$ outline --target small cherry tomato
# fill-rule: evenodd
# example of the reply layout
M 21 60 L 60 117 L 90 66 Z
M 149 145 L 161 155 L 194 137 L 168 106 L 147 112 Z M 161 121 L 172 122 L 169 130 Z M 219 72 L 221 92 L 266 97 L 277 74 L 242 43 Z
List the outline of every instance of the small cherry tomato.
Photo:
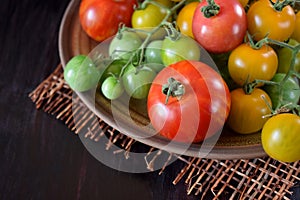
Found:
M 296 19 L 294 11 L 292 7 L 288 5 L 281 10 L 275 6 L 273 6 L 270 0 L 261 0 L 253 3 L 250 7 L 247 13 L 248 29 L 249 33 L 253 36 L 256 41 L 260 40 L 267 36 L 272 39 L 280 41 L 284 41 L 288 39 L 292 34 L 294 30 L 295 26 L 295 19 Z M 278 4 L 281 1 L 277 1 Z M 272 1 L 275 2 L 275 0 Z
M 200 48 L 198 43 L 193 39 L 187 36 L 183 35 L 179 36 L 181 37 L 175 39 L 168 37 L 167 37 L 163 40 L 162 47 L 162 58 L 163 64 L 167 66 L 176 62 L 183 60 L 194 60 L 196 61 L 200 59 Z
M 262 130 L 261 136 L 262 140 L 262 144 L 263 148 L 268 155 L 274 159 L 279 160 L 283 162 L 294 162 L 300 160 L 300 139 L 299 135 L 300 131 L 300 117 L 294 114 L 288 113 L 284 114 L 279 114 L 270 118 L 265 124 Z
M 109 48 L 109 54 L 112 58 L 117 59 L 129 59 L 134 51 L 135 51 L 141 46 L 142 42 L 142 41 L 138 34 L 134 32 L 124 31 L 116 35 L 110 43 Z
M 103 0 L 99 1 L 95 0 L 82 0 L 80 4 L 79 12 L 80 22 L 83 29 L 91 38 L 97 41 L 102 41 L 117 33 L 120 23 L 124 23 L 127 26 L 131 26 L 131 17 L 134 10 L 133 7 L 137 4 L 136 0 Z
M 113 76 L 110 76 L 105 79 L 101 86 L 101 90 L 104 96 L 109 99 L 112 100 L 116 99 L 122 95 L 124 91 L 124 89 L 122 85 L 121 84 L 120 80 L 117 80 L 119 79 Z
M 297 15 L 296 13 L 296 18 L 295 27 L 294 31 L 291 37 L 292 38 L 298 41 L 299 43 L 300 41 L 300 12 L 298 11 Z
M 232 50 L 242 43 L 247 29 L 247 22 L 245 10 L 237 0 L 215 0 L 214 2 L 219 6 L 219 10 L 212 10 L 206 9 L 206 11 L 202 11 L 202 9 L 207 8 L 208 2 L 207 0 L 202 0 L 199 4 L 195 11 L 193 19 L 192 26 L 193 34 L 196 40 L 208 51 L 212 53 L 224 53 Z M 209 14 L 215 12 L 218 14 L 212 15 Z
M 161 52 L 162 50 L 162 45 L 163 41 L 161 40 L 152 40 L 147 46 L 145 52 L 145 59 L 147 63 L 156 63 L 163 64 Z
M 192 30 L 192 22 L 195 10 L 199 3 L 200 2 L 191 2 L 183 7 L 178 14 L 176 22 L 179 29 L 181 33 L 182 33 L 193 38 L 194 38 L 194 36 Z
M 171 65 L 160 71 L 153 81 L 149 92 L 147 104 L 149 118 L 154 128 L 163 136 L 169 139 L 181 142 L 199 142 L 214 135 L 221 130 L 228 116 L 230 108 L 230 96 L 228 88 L 222 78 L 214 69 L 203 63 L 198 61 L 190 61 L 184 60 Z M 167 97 L 169 93 L 174 95 Z
M 146 66 L 141 67 L 137 68 L 131 65 L 130 65 L 122 77 L 122 82 L 125 90 L 130 97 L 137 99 L 143 99 L 147 98 L 150 87 L 152 82 L 156 75 L 156 74 L 153 70 Z
M 266 102 L 267 101 L 269 105 L 273 105 L 272 104 L 271 100 L 267 93 L 262 90 L 263 89 L 255 88 L 250 94 L 246 94 L 242 88 L 238 88 L 231 91 L 231 99 L 232 103 L 230 113 L 228 118 L 227 123 L 231 129 L 238 133 L 243 134 L 247 134 L 254 133 L 262 129 L 263 126 L 267 120 L 267 118 L 263 118 L 263 116 L 269 115 L 271 112 Z
M 284 48 L 281 48 L 277 51 L 279 63 L 278 66 L 278 72 L 283 73 L 287 73 L 289 70 L 291 65 L 292 57 L 292 50 L 286 47 L 282 47 Z M 295 62 L 294 68 L 296 72 L 300 72 L 300 52 L 298 52 L 296 57 Z M 295 46 L 300 45 L 297 41 L 293 39 L 289 39 L 288 44 L 292 46 Z
M 166 9 L 162 8 L 159 7 L 151 3 L 148 3 L 144 9 L 136 9 L 133 14 L 131 19 L 132 27 L 138 29 L 148 28 L 152 28 L 158 26 L 165 17 L 167 12 L 166 13 Z M 169 4 L 172 2 L 161 1 L 155 0 L 155 2 L 159 3 L 167 7 L 169 7 L 173 4 Z
M 66 66 L 64 70 L 64 78 L 71 88 L 76 91 L 81 92 L 89 90 L 97 86 L 99 80 L 101 75 L 100 71 L 97 69 L 93 61 L 88 57 L 84 55 L 77 55 L 70 59 L 66 65 Z
M 242 86 L 247 82 L 251 82 L 256 79 L 267 80 L 271 80 L 275 74 L 277 70 L 278 66 L 278 58 L 276 53 L 273 48 L 267 45 L 263 45 L 260 49 L 253 49 L 250 44 L 244 43 L 239 46 L 231 52 L 228 62 L 228 67 L 229 73 L 232 78 L 238 85 Z
M 271 99 L 272 103 L 274 109 L 278 108 L 282 106 L 285 106 L 291 103 L 295 105 L 299 102 L 300 94 L 300 87 L 298 83 L 290 76 L 282 86 L 276 85 L 265 85 L 263 88 L 268 94 Z M 270 80 L 277 83 L 278 83 L 282 81 L 285 77 L 287 75 L 282 73 L 278 73 Z

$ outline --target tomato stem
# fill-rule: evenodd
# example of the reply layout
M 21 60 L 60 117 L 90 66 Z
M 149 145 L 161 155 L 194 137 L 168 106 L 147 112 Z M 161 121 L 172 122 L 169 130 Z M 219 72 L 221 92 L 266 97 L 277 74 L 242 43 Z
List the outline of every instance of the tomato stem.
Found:
M 207 6 L 203 6 L 201 9 L 201 13 L 202 11 L 204 15 L 207 19 L 208 18 L 215 16 L 219 13 L 220 9 L 220 6 L 216 4 L 214 0 L 207 0 L 208 5 Z
M 255 43 L 252 37 L 248 31 L 247 32 L 247 38 L 249 41 L 250 46 L 254 49 L 257 50 L 261 48 L 268 43 L 268 37 L 266 36 L 262 39 Z
M 279 1 L 281 0 L 276 0 L 276 2 L 274 2 L 271 0 L 269 0 L 273 7 L 276 11 L 282 11 L 284 7 L 289 6 L 287 5 L 294 6 L 296 1 L 297 0 L 287 0 Z
M 165 104 L 167 105 L 170 96 L 175 97 L 177 97 L 179 99 L 184 95 L 185 91 L 185 89 L 182 83 L 181 83 L 172 77 L 168 79 L 168 83 L 163 85 L 162 87 L 162 91 L 166 96 Z
M 158 2 L 156 2 L 152 0 L 146 0 L 140 5 L 140 9 L 144 9 L 148 4 L 152 4 L 166 11 L 166 14 L 164 18 L 158 26 L 154 27 L 150 31 L 139 29 L 129 28 L 131 27 L 120 26 L 119 31 L 120 32 L 127 30 L 127 31 L 140 32 L 144 33 L 147 35 L 145 39 L 137 51 L 133 52 L 132 51 L 132 55 L 128 61 L 121 70 L 120 77 L 124 75 L 123 74 L 125 70 L 130 63 L 132 63 L 137 66 L 141 65 L 143 61 L 145 52 L 145 49 L 150 40 L 152 35 L 157 32 L 160 28 L 169 24 L 168 20 L 171 16 L 174 13 L 188 0 L 183 0 L 178 3 L 171 8 L 169 8 L 165 6 Z M 138 58 L 137 61 L 134 61 L 134 58 Z

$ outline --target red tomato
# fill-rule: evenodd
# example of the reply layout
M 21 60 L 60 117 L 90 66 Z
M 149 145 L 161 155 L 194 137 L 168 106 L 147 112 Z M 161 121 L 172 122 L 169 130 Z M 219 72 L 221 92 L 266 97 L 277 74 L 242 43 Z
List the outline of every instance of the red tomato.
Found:
M 195 39 L 208 51 L 214 53 L 224 53 L 229 51 L 233 49 L 243 42 L 244 37 L 246 33 L 247 27 L 246 14 L 244 9 L 241 5 L 238 0 L 215 0 L 215 4 L 219 5 L 220 9 L 216 15 L 208 18 L 204 16 L 204 13 L 200 10 L 205 6 L 207 6 L 207 0 L 203 0 L 198 6 L 194 14 L 192 25 L 192 29 Z
M 184 60 L 171 65 L 160 71 L 154 80 L 149 92 L 148 99 L 148 114 L 153 127 L 163 136 L 174 141 L 185 142 L 200 142 L 207 138 L 212 136 L 221 130 L 229 114 L 230 106 L 230 94 L 227 86 L 220 75 L 213 69 L 207 65 L 199 61 L 192 61 Z M 184 94 L 180 97 L 170 96 L 166 103 L 166 95 L 162 91 L 167 92 L 166 88 L 164 87 L 171 77 L 181 83 L 184 89 Z M 177 88 L 180 89 L 181 85 Z
M 124 23 L 127 26 L 131 26 L 131 17 L 134 10 L 134 5 L 137 3 L 136 0 L 82 0 L 79 11 L 80 22 L 83 29 L 91 38 L 97 41 L 102 41 L 115 34 L 116 34 L 120 23 Z

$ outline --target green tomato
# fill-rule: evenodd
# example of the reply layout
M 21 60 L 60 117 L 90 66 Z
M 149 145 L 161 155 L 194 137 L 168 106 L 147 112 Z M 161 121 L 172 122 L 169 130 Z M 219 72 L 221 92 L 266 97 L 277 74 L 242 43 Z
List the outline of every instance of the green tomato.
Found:
M 64 70 L 64 77 L 66 81 L 72 89 L 76 91 L 81 92 L 89 90 L 94 87 L 96 87 L 101 75 L 100 71 L 98 70 L 92 60 L 88 57 L 84 55 L 77 55 L 72 58 L 66 65 L 65 69 Z
M 128 60 L 134 51 L 135 51 L 141 46 L 142 42 L 142 40 L 137 33 L 134 32 L 124 31 L 123 32 L 116 35 L 112 40 L 109 46 L 109 55 L 114 59 L 123 59 Z
M 266 85 L 262 88 L 267 92 L 271 99 L 273 106 L 274 109 L 288 104 L 291 103 L 295 105 L 299 102 L 300 94 L 300 88 L 297 82 L 291 77 L 290 76 L 284 84 L 283 84 L 281 94 L 279 85 Z M 278 73 L 270 80 L 278 83 L 283 80 L 286 74 L 280 73 Z
M 118 59 L 116 59 L 106 64 L 101 68 L 102 72 L 102 74 L 100 82 L 102 82 L 107 78 L 112 75 L 118 77 L 123 67 L 127 62 L 126 60 Z
M 161 53 L 162 45 L 163 41 L 161 40 L 155 40 L 151 42 L 147 45 L 145 52 L 145 59 L 147 63 L 156 63 L 163 64 L 162 58 L 161 57 Z
M 125 90 L 129 96 L 134 98 L 137 99 L 143 99 L 147 98 L 150 87 L 152 82 L 156 75 L 156 73 L 151 69 L 147 67 L 143 67 L 139 69 L 137 69 L 133 66 L 131 64 L 122 77 L 122 82 Z
M 175 63 L 182 60 L 190 60 L 199 61 L 200 59 L 200 48 L 197 42 L 193 39 L 187 36 L 182 35 L 177 39 L 173 39 L 169 37 L 167 37 L 163 40 L 162 47 L 162 59 L 163 63 L 167 66 Z
M 292 58 L 292 50 L 286 47 L 285 47 L 278 50 L 278 72 L 281 73 L 287 73 L 289 70 L 291 64 Z M 300 52 L 298 52 L 295 61 L 295 71 L 300 72 Z M 295 40 L 290 38 L 288 44 L 292 46 L 296 46 L 300 44 Z
M 165 65 L 157 63 L 145 63 L 147 64 L 143 64 L 157 73 L 160 72 L 164 67 L 165 69 Z
M 104 96 L 109 99 L 112 100 L 116 99 L 122 95 L 124 91 L 124 89 L 119 79 L 113 76 L 108 76 L 104 81 L 101 86 L 101 90 Z

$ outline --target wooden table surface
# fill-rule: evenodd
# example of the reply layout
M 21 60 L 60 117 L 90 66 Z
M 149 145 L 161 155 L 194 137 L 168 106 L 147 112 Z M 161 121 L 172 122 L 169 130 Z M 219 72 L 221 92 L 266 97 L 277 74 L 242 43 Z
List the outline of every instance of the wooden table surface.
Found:
M 75 135 L 60 121 L 40 110 L 36 110 L 35 106 L 27 95 L 52 72 L 60 61 L 58 53 L 58 30 L 64 12 L 70 0 L 2 0 L 0 8 L 0 107 L 0 200 L 15 199 L 65 199 L 90 199 L 113 200 L 121 199 L 166 200 L 189 200 L 200 199 L 200 196 L 186 195 L 187 186 L 181 181 L 176 187 L 171 183 L 183 166 L 182 162 L 176 162 L 169 166 L 161 176 L 156 172 L 139 174 L 125 173 L 110 168 L 104 165 L 89 154 L 82 144 L 79 138 Z

